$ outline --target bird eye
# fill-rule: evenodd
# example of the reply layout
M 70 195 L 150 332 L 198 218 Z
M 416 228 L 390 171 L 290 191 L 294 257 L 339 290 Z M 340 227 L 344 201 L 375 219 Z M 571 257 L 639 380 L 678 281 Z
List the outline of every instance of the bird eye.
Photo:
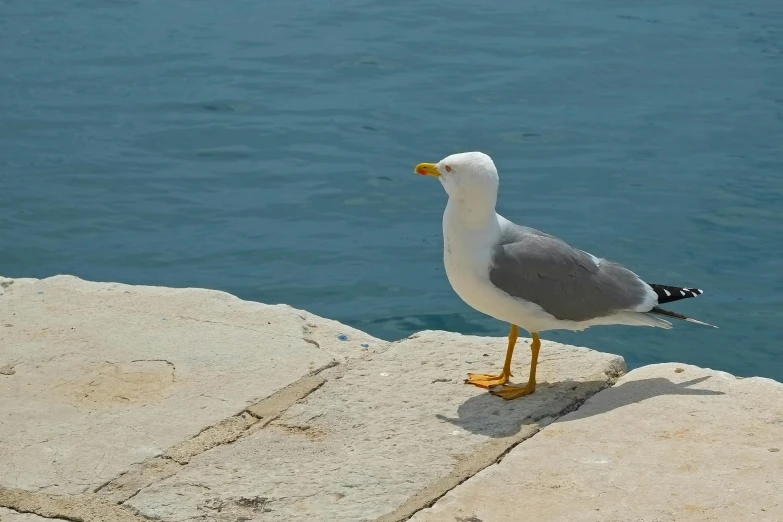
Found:
M 449 165 L 445 165 L 445 167 L 446 171 L 451 172 L 452 170 L 452 169 Z

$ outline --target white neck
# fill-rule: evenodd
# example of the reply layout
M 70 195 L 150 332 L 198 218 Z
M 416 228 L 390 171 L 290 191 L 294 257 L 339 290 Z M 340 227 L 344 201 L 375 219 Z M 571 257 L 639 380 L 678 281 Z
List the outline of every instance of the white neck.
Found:
M 454 220 L 458 221 L 462 227 L 469 229 L 484 229 L 491 223 L 496 221 L 495 202 L 495 198 L 478 199 L 478 198 L 469 200 L 456 197 L 450 197 L 448 201 L 444 217 L 448 216 L 448 220 Z

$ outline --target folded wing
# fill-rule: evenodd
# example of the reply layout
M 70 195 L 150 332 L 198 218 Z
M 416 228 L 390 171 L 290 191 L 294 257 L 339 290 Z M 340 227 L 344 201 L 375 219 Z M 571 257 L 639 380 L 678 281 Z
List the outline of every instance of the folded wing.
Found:
M 623 312 L 649 312 L 657 303 L 657 294 L 634 273 L 615 263 L 600 259 L 580 250 L 571 247 L 561 240 L 529 228 L 514 225 L 514 229 L 504 231 L 504 243 L 495 248 L 489 275 L 490 281 L 498 288 L 510 295 L 534 303 L 559 320 L 586 321 Z

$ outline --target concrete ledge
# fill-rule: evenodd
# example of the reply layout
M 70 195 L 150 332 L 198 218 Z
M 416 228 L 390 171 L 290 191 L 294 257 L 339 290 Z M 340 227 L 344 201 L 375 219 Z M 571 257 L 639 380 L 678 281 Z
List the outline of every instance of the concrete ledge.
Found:
M 564 413 L 572 410 L 625 372 L 622 358 L 586 349 L 545 342 L 539 368 L 540 388 L 529 400 L 506 402 L 461 382 L 468 371 L 496 370 L 504 354 L 505 340 L 463 336 L 442 332 L 423 332 L 397 343 L 386 343 L 332 321 L 287 307 L 249 303 L 219 292 L 191 289 L 182 290 L 87 282 L 60 275 L 46 280 L 0 280 L 0 340 L 4 349 L 0 354 L 0 504 L 4 517 L 58 517 L 70 520 L 292 520 L 403 519 L 429 504 Z M 522 345 L 513 372 L 526 376 L 528 361 Z
M 496 459 L 561 414 L 576 407 L 588 397 L 609 385 L 624 369 L 622 358 L 582 348 L 545 343 L 539 370 L 541 385 L 536 394 L 523 401 L 504 401 L 461 381 L 467 371 L 492 369 L 502 357 L 506 339 L 490 339 L 439 332 L 422 332 L 371 356 L 346 362 L 343 370 L 303 400 L 291 406 L 266 428 L 197 456 L 178 473 L 145 489 L 125 503 L 146 517 L 167 520 L 201 520 L 224 515 L 251 520 L 369 520 L 380 517 L 384 520 L 403 520 Z M 527 358 L 522 356 L 513 369 L 516 375 L 527 375 Z M 496 355 L 494 362 L 482 355 L 488 351 Z M 264 499 L 250 508 L 248 499 Z
M 175 446 L 207 429 L 220 423 L 300 379 L 355 356 L 381 349 L 388 344 L 358 331 L 286 306 L 271 306 L 243 301 L 222 292 L 194 289 L 172 289 L 89 282 L 65 275 L 42 280 L 2 280 L 0 302 L 0 435 L 0 486 L 41 490 L 52 493 L 81 493 L 93 490 L 137 463 L 167 452 L 179 459 L 192 450 Z
M 339 324 L 289 307 L 249 303 L 220 292 L 125 286 L 61 276 L 44 280 L 0 280 L 0 521 L 37 522 L 46 519 L 111 522 L 154 520 L 177 522 L 408 520 L 489 522 L 520 519 L 606 521 L 783 520 L 779 487 L 783 480 L 783 385 L 767 379 L 737 379 L 724 373 L 682 365 L 657 365 L 638 369 L 625 376 L 623 358 L 587 349 L 543 342 L 535 395 L 507 402 L 462 382 L 467 372 L 498 370 L 506 340 L 427 331 L 391 344 Z M 524 379 L 528 372 L 527 339 L 521 339 L 512 372 Z

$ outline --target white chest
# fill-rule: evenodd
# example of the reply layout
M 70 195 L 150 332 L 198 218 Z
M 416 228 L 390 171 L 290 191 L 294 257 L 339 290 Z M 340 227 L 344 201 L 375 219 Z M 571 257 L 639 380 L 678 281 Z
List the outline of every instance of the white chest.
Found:
M 452 207 L 447 206 L 443 221 L 444 253 L 444 265 L 448 279 L 457 294 L 470 305 L 478 309 L 485 308 L 481 306 L 483 294 L 487 293 L 492 252 L 492 245 L 496 244 L 500 233 L 497 221 L 494 215 L 479 226 L 467 227 Z
M 445 210 L 443 222 L 444 246 L 444 266 L 450 284 L 461 299 L 474 309 L 500 320 L 518 325 L 530 331 L 538 331 L 549 328 L 552 317 L 542 311 L 539 306 L 511 296 L 495 287 L 489 279 L 494 245 L 498 243 L 501 233 L 501 221 L 504 219 L 493 212 L 492 218 L 484 221 L 483 226 L 471 226 L 449 205 Z

